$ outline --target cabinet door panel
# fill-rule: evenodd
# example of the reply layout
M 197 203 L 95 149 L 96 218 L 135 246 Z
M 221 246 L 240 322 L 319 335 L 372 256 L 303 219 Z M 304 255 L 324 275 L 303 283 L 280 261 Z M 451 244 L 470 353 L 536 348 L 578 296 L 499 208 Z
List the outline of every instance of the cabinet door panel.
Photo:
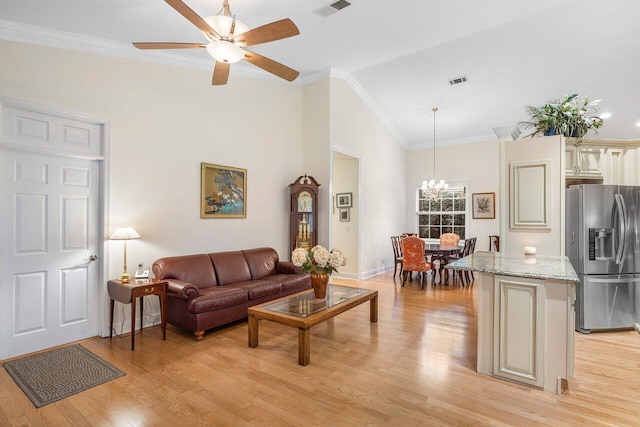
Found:
M 544 376 L 544 339 L 545 321 L 544 317 L 545 293 L 544 282 L 535 280 L 527 281 L 496 275 L 494 285 L 495 308 L 499 308 L 494 311 L 494 364 L 493 375 L 536 386 L 543 386 Z

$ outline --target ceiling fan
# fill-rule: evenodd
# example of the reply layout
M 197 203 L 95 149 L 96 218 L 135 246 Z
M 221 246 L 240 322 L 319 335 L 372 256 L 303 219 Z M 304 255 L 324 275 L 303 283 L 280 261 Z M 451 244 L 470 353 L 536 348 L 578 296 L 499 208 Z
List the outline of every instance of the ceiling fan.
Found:
M 204 35 L 209 43 L 138 42 L 132 43 L 137 49 L 182 49 L 205 48 L 216 61 L 212 81 L 212 85 L 223 85 L 227 83 L 231 64 L 243 59 L 275 75 L 288 81 L 293 81 L 298 77 L 299 72 L 266 57 L 244 49 L 245 46 L 250 46 L 283 39 L 300 34 L 296 25 L 288 18 L 273 22 L 251 30 L 234 16 L 230 12 L 228 0 L 224 0 L 223 7 L 217 15 L 202 18 L 180 0 L 164 0 L 172 7 L 197 27 Z

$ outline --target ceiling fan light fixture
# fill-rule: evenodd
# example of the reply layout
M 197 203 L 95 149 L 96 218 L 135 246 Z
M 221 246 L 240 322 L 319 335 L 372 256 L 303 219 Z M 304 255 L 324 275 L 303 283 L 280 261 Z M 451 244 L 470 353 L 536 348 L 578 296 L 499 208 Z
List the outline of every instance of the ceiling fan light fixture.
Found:
M 204 18 L 204 21 L 211 27 L 224 39 L 231 39 L 231 28 L 233 21 L 233 17 L 222 15 L 212 15 Z M 249 31 L 249 27 L 242 22 L 236 19 L 233 37 Z M 203 32 L 203 33 L 207 39 L 211 40 L 210 36 Z
M 207 45 L 206 50 L 212 57 L 218 61 L 228 63 L 230 64 L 238 62 L 244 58 L 244 50 L 232 42 L 223 40 L 220 40 L 211 42 Z

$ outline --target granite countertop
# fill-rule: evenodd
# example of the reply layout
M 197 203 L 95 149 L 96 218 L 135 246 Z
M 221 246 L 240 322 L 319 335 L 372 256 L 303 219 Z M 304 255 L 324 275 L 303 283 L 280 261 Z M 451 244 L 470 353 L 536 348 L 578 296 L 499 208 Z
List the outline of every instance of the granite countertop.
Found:
M 572 265 L 567 257 L 563 256 L 543 256 L 516 254 L 508 254 L 497 252 L 476 252 L 471 255 L 449 263 L 446 267 L 456 270 L 464 270 L 497 274 L 501 275 L 532 278 L 537 279 L 549 279 L 566 280 L 578 282 L 579 279 Z

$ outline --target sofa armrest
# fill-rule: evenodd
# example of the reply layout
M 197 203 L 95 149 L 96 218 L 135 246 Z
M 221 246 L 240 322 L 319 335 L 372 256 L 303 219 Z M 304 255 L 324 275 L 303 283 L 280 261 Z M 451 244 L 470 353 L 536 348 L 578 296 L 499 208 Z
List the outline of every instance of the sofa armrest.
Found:
M 300 273 L 300 267 L 296 267 L 292 262 L 278 262 L 276 266 L 276 270 L 277 274 L 296 274 Z
M 197 287 L 190 283 L 174 279 L 167 279 L 168 284 L 167 291 L 168 295 L 179 298 L 179 299 L 188 300 L 199 296 L 199 292 Z

